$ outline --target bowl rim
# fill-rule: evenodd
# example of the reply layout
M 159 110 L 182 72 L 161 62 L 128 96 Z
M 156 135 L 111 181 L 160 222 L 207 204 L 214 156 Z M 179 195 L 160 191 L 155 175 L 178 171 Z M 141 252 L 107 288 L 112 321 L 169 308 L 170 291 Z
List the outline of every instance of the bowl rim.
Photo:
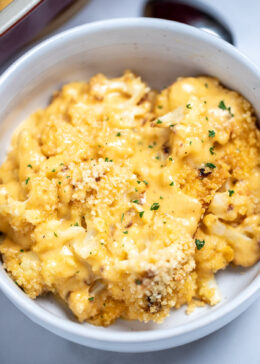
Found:
M 217 327 L 219 328 L 232 319 L 227 318 L 232 311 L 246 303 L 249 299 L 257 296 L 260 292 L 260 276 L 258 273 L 253 281 L 243 290 L 228 302 L 222 306 L 209 313 L 205 316 L 199 317 L 199 321 L 195 320 L 176 327 L 159 330 L 126 332 L 116 331 L 95 331 L 90 327 L 58 317 L 39 306 L 32 300 L 14 284 L 2 267 L 0 273 L 0 288 L 7 297 L 28 316 L 34 321 L 55 332 L 61 330 L 68 334 L 72 334 L 85 339 L 96 340 L 100 342 L 132 343 L 148 342 L 174 338 L 178 336 L 194 332 L 221 319 L 226 321 Z M 48 38 L 32 48 L 19 58 L 4 72 L 0 78 L 0 88 L 4 87 L 11 75 L 16 72 L 31 58 L 37 58 L 43 53 L 56 44 L 63 40 L 70 41 L 76 37 L 98 32 L 104 32 L 108 29 L 133 28 L 137 27 L 146 29 L 151 28 L 176 34 L 179 34 L 211 44 L 217 47 L 227 55 L 237 60 L 241 63 L 260 79 L 260 69 L 233 46 L 226 42 L 214 36 L 190 26 L 172 21 L 149 18 L 120 18 L 105 20 L 84 24 L 67 30 Z

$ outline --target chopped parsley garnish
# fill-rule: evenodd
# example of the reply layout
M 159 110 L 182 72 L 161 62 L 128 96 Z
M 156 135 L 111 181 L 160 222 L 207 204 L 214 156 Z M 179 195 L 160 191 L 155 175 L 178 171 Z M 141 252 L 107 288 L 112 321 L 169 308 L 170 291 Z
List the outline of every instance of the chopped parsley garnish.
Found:
M 124 217 L 124 213 L 122 213 L 121 218 L 121 222 L 123 222 Z
M 61 181 L 59 181 L 58 184 L 61 185 Z
M 148 148 L 152 149 L 153 147 L 153 145 L 149 145 Z
M 205 244 L 205 240 L 203 240 L 195 239 L 195 243 L 198 250 L 200 250 Z
M 213 155 L 215 154 L 214 150 L 214 146 L 213 146 L 209 148 L 210 154 Z
M 178 124 L 171 124 L 170 127 L 173 127 Z
M 61 166 L 65 165 L 63 164 L 65 163 L 60 163 Z
M 162 124 L 163 123 L 159 118 L 156 122 L 156 124 Z
M 158 210 L 160 206 L 159 203 L 156 202 L 152 204 L 150 208 L 150 210 Z
M 210 168 L 211 169 L 217 168 L 215 167 L 217 166 L 212 163 L 206 163 L 206 165 L 205 163 L 206 167 Z
M 142 283 L 143 282 L 139 279 L 136 279 L 135 281 L 136 285 L 141 285 Z
M 234 117 L 234 115 L 231 111 L 231 107 L 229 105 L 228 110 L 229 114 L 233 117 Z
M 208 130 L 208 136 L 212 138 L 215 137 L 215 131 L 213 130 Z
M 123 234 L 128 234 L 128 231 L 124 231 Z
M 54 231 L 54 236 L 57 237 L 58 237 L 57 233 L 55 232 Z
M 163 198 L 163 196 L 160 196 L 161 201 Z
M 71 177 L 68 175 L 65 177 L 68 179 Z
M 157 155 L 155 158 L 156 160 L 160 160 L 160 156 Z
M 121 135 L 121 133 L 119 132 L 115 135 L 118 137 L 122 136 Z
M 50 172 L 56 172 L 56 169 L 54 169 Z
M 93 301 L 94 299 L 94 297 L 89 297 L 88 299 L 89 301 Z
M 218 105 L 219 108 L 223 110 L 227 110 L 227 108 L 224 101 L 222 100 L 221 100 Z
M 143 211 L 139 212 L 140 219 L 141 218 L 142 218 L 144 214 L 144 211 Z
M 30 164 L 28 164 L 27 167 L 32 168 L 32 165 Z
M 223 110 L 227 110 L 232 117 L 234 117 L 234 115 L 231 111 L 231 107 L 230 106 L 228 107 L 226 106 L 224 101 L 222 99 L 219 103 L 218 107 Z
M 168 158 L 170 159 L 168 160 L 173 161 L 173 158 L 171 157 Z
M 75 226 L 79 226 L 79 223 L 77 222 L 73 225 Z
M 191 105 L 190 104 L 186 104 L 186 108 L 188 109 L 192 109 Z
M 24 252 L 24 249 L 20 249 L 20 252 Z
M 234 190 L 228 190 L 228 191 L 230 197 L 236 192 Z
M 164 107 L 162 105 L 158 105 L 157 107 L 158 109 L 162 109 Z
M 204 85 L 207 89 L 208 87 L 208 83 L 205 83 Z
M 135 188 L 135 192 L 138 192 L 138 190 L 139 189 Z
M 204 104 L 207 104 L 207 101 L 205 99 Z
M 106 157 L 105 160 L 105 162 L 109 162 L 109 158 Z
M 140 184 L 142 182 L 138 180 L 137 179 L 137 183 Z
M 25 184 L 27 185 L 30 179 L 30 177 L 28 177 L 27 179 L 26 177 Z
M 143 183 L 147 185 L 148 185 L 148 182 L 145 180 L 143 180 Z
M 206 121 L 208 121 L 208 116 L 205 117 Z
M 173 181 L 168 185 L 170 186 L 174 186 L 174 182 Z
M 131 202 L 138 204 L 139 204 L 139 200 L 134 200 Z
M 189 144 L 192 145 L 192 141 L 190 141 Z

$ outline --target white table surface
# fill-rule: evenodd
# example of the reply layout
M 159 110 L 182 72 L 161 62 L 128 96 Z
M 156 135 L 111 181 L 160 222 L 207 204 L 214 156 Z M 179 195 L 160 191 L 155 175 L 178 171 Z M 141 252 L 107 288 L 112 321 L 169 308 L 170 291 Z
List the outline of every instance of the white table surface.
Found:
M 95 364 L 131 364 L 147 363 L 152 364 L 161 363 L 194 364 L 260 364 L 260 356 L 259 326 L 260 322 L 260 298 L 255 302 L 249 309 L 238 318 L 220 330 L 198 341 L 173 349 L 158 352 L 139 354 L 125 354 L 106 352 L 88 348 L 75 344 L 58 337 L 33 323 L 13 306 L 0 291 L 0 364 L 78 364 L 82 363 Z M 227 21 L 235 36 L 237 47 L 260 67 L 260 0 L 200 0 L 210 5 Z M 54 31 L 58 32 L 83 23 L 107 18 L 140 16 L 145 0 L 93 0 L 86 3 L 79 13 Z M 7 66 L 0 67 L 0 72 Z M 24 53 L 23 49 L 19 54 Z

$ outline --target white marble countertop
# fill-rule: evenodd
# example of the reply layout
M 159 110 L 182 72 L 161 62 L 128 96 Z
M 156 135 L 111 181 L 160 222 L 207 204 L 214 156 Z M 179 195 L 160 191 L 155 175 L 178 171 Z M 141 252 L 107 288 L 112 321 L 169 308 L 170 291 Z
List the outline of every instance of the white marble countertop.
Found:
M 173 363 L 180 364 L 260 364 L 260 356 L 259 334 L 258 329 L 260 322 L 260 298 L 255 302 L 245 313 L 220 330 L 198 341 L 173 349 L 158 352 L 139 354 L 125 354 L 106 352 L 87 348 L 70 342 L 58 337 L 33 323 L 13 306 L 0 291 L 0 364 L 78 364 L 82 363 L 105 364 L 134 364 L 144 363 L 155 364 Z M 260 67 L 260 44 L 259 40 L 260 30 L 260 0 L 219 0 L 214 2 L 210 0 L 200 0 L 214 8 L 226 20 L 234 34 L 237 47 Z M 54 31 L 57 32 L 87 22 L 109 18 L 140 16 L 144 0 L 93 0 L 87 2 L 80 12 L 75 15 Z M 0 72 L 7 66 L 0 67 Z M 23 53 L 25 49 L 18 53 Z

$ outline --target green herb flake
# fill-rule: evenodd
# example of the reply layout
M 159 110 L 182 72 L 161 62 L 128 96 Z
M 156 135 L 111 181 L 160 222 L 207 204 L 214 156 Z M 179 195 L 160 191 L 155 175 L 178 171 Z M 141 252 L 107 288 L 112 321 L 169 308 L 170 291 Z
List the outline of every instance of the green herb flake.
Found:
M 156 160 L 160 160 L 160 156 L 157 155 L 155 158 Z
M 68 175 L 65 177 L 68 179 L 71 177 Z
M 79 223 L 77 222 L 73 225 L 75 226 L 79 226 Z
M 174 186 L 174 182 L 173 181 L 168 185 L 170 186 Z
M 139 212 L 140 219 L 141 218 L 142 218 L 144 214 L 144 211 L 143 211 Z
M 27 185 L 30 179 L 30 177 L 28 177 L 27 179 L 26 177 L 25 184 Z
M 121 224 L 123 221 L 124 217 L 124 213 L 122 213 L 121 218 Z
M 143 180 L 143 183 L 146 185 L 148 185 L 148 182 L 145 180 Z
M 148 148 L 152 149 L 153 147 L 153 145 L 148 145 Z
M 230 197 L 236 192 L 233 190 L 228 190 L 229 196 Z
M 137 183 L 140 184 L 142 182 L 139 180 L 137 180 Z
M 156 122 L 156 124 L 162 124 L 163 123 L 159 118 Z
M 139 189 L 135 188 L 135 192 L 138 192 L 138 190 Z
M 58 184 L 61 185 L 61 181 L 59 181 Z
M 142 284 L 142 280 L 138 279 L 136 279 L 135 282 L 136 285 L 141 285 Z
M 204 247 L 205 243 L 205 240 L 203 240 L 195 239 L 195 243 L 198 250 L 199 250 Z
M 30 164 L 29 164 L 26 166 L 32 169 L 32 165 Z
M 218 105 L 219 108 L 223 110 L 227 110 L 227 108 L 225 104 L 224 100 L 221 100 Z
M 164 107 L 162 105 L 158 105 L 157 107 L 158 109 L 162 109 Z
M 60 163 L 60 166 L 63 166 L 64 164 L 65 163 Z
M 131 202 L 138 204 L 139 204 L 139 200 L 134 200 Z
M 20 249 L 20 252 L 24 252 L 24 249 Z
M 234 116 L 234 115 L 231 111 L 231 107 L 229 106 L 227 109 L 229 113 L 233 118 Z
M 204 85 L 207 89 L 208 87 L 208 83 L 205 83 Z
M 205 166 L 211 169 L 217 168 L 216 167 L 216 165 L 212 163 L 206 163 Z
M 163 198 L 163 196 L 160 196 L 161 201 Z
M 56 169 L 54 169 L 50 172 L 56 172 Z
M 94 297 L 89 297 L 88 300 L 92 302 L 93 300 L 94 302 Z
M 58 237 L 57 233 L 55 232 L 54 231 L 54 236 L 57 237 Z
M 205 117 L 206 121 L 210 120 L 208 118 L 208 116 Z
M 128 234 L 128 231 L 124 231 L 123 234 Z
M 173 127 L 178 124 L 171 124 L 170 127 Z
M 109 158 L 106 157 L 105 160 L 105 162 L 109 162 Z
M 173 158 L 171 157 L 168 158 L 170 159 L 168 160 L 173 161 Z
M 186 104 L 186 108 L 188 109 L 192 109 L 191 104 Z
M 119 132 L 115 135 L 118 137 L 122 136 L 121 135 L 121 133 Z
M 160 206 L 159 203 L 155 202 L 151 205 L 150 210 L 158 210 Z
M 208 136 L 211 138 L 215 137 L 215 131 L 213 130 L 208 130 Z
M 210 154 L 213 155 L 215 154 L 214 150 L 214 146 L 213 146 L 209 148 Z

